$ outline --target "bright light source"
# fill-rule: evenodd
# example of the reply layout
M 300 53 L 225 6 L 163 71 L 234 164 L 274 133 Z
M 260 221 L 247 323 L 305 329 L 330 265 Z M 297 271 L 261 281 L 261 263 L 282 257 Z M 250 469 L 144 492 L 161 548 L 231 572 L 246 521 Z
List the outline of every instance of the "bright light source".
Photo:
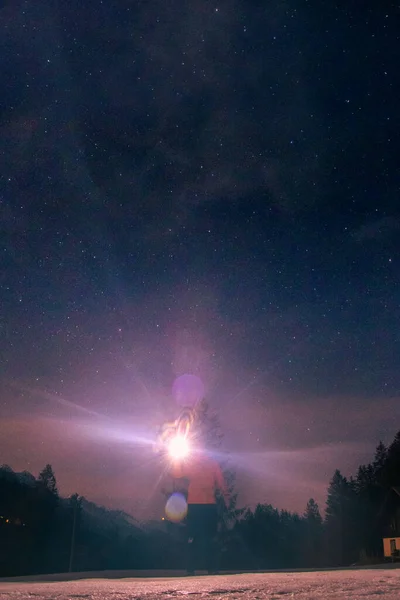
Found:
M 186 457 L 189 453 L 189 445 L 187 439 L 181 435 L 177 435 L 169 442 L 169 446 L 168 448 L 169 454 L 172 459 L 182 459 Z

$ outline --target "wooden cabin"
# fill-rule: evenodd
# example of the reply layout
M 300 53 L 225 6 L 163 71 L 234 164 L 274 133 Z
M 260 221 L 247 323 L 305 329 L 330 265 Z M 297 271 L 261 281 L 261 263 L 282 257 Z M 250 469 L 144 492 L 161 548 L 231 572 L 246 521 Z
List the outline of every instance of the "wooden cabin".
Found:
M 383 529 L 383 547 L 385 559 L 397 560 L 400 559 L 400 487 L 392 487 L 386 500 L 385 513 L 385 521 Z

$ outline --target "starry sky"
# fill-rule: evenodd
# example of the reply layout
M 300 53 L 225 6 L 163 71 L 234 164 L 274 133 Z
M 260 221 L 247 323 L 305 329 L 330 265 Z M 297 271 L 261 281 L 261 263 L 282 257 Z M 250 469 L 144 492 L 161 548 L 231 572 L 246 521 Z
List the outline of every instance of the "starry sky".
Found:
M 78 492 L 93 500 L 147 519 L 160 513 L 161 468 L 150 444 L 160 423 L 177 413 L 171 392 L 176 377 L 192 372 L 203 380 L 208 401 L 219 411 L 225 434 L 222 450 L 237 473 L 240 504 L 270 503 L 301 512 L 311 495 L 324 505 L 326 487 L 335 467 L 350 475 L 361 462 L 369 460 L 379 439 L 389 442 L 399 427 L 400 373 L 400 216 L 399 9 L 390 1 L 345 2 L 228 0 L 204 1 L 5 0 L 0 11 L 0 384 L 0 462 L 36 473 L 47 461 L 53 465 L 62 494 Z

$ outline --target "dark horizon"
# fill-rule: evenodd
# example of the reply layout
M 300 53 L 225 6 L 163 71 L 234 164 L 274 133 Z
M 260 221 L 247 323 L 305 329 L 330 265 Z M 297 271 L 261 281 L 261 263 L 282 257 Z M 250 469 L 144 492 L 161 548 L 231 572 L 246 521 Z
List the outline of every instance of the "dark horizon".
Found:
M 219 412 L 225 437 L 223 447 L 238 475 L 239 504 L 266 502 L 302 513 L 310 496 L 324 509 L 327 485 L 337 467 L 347 476 L 372 457 L 380 439 L 389 444 L 399 427 L 400 373 L 400 251 L 398 65 L 400 56 L 396 11 L 370 2 L 338 8 L 311 1 L 302 4 L 289 0 L 266 8 L 262 2 L 224 1 L 205 7 L 203 2 L 154 2 L 151 7 L 122 0 L 115 3 L 13 1 L 0 8 L 0 79 L 3 91 L 0 112 L 1 289 L 0 294 L 1 399 L 0 404 L 0 462 L 36 473 L 47 463 L 52 463 L 63 495 L 78 494 L 135 515 L 158 515 L 163 506 L 161 467 L 150 446 L 159 426 L 179 410 L 171 397 L 175 378 L 193 372 L 203 380 L 206 400 Z

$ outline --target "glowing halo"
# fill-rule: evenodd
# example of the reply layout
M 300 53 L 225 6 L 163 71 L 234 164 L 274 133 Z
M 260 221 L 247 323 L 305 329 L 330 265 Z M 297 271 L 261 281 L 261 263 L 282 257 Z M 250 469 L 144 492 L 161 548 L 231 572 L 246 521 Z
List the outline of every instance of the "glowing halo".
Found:
M 190 446 L 186 437 L 182 435 L 176 435 L 169 441 L 168 446 L 168 452 L 170 457 L 175 460 L 185 459 L 190 453 Z

